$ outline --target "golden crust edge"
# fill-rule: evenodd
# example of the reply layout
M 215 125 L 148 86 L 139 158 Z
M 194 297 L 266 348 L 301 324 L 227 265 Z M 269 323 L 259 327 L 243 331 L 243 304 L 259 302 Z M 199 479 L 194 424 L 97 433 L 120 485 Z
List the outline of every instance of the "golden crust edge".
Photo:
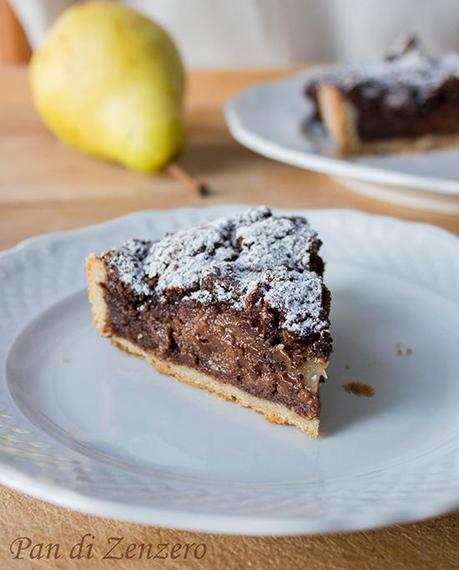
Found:
M 323 123 L 327 131 L 337 150 L 341 154 L 352 154 L 359 148 L 360 143 L 356 128 L 356 112 L 351 104 L 347 102 L 338 89 L 332 85 L 327 83 L 323 83 L 318 86 L 317 98 L 319 110 Z
M 90 302 L 93 316 L 98 332 L 103 336 L 110 336 L 111 332 L 109 323 L 108 310 L 104 297 L 104 292 L 102 286 L 106 281 L 107 277 L 105 265 L 102 260 L 92 253 L 86 260 L 86 270 L 88 286 L 88 295 Z
M 180 381 L 205 390 L 221 398 L 251 409 L 260 413 L 271 423 L 290 425 L 294 426 L 313 438 L 318 438 L 320 418 L 306 419 L 281 404 L 268 401 L 251 395 L 230 384 L 223 383 L 209 375 L 186 366 L 173 363 L 163 360 L 153 353 L 144 350 L 126 339 L 113 335 L 109 326 L 108 308 L 105 301 L 102 285 L 106 280 L 106 270 L 103 261 L 92 253 L 86 260 L 86 269 L 88 284 L 88 294 L 92 309 L 93 317 L 98 331 L 102 336 L 110 337 L 112 344 L 132 355 L 144 358 L 161 373 L 175 378 Z

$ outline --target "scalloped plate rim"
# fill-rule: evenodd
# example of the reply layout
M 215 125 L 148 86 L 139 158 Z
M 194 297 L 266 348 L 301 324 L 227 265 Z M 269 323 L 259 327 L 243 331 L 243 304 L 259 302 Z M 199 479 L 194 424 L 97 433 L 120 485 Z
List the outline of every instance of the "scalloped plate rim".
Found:
M 319 523 L 296 517 L 270 517 L 215 515 L 202 514 L 169 509 L 157 509 L 150 506 L 146 507 L 92 497 L 82 493 L 40 481 L 0 461 L 0 483 L 10 488 L 46 502 L 86 514 L 134 523 L 193 532 L 202 532 L 210 534 L 224 534 L 240 536 L 282 536 L 311 535 L 340 532 L 356 532 L 381 528 L 397 524 L 408 524 L 447 514 L 459 508 L 459 496 L 456 501 L 443 501 L 437 504 L 431 503 L 431 508 L 412 509 L 409 513 L 402 511 L 394 515 L 393 511 L 375 518 L 369 523 L 365 515 L 347 519 L 343 517 L 321 517 Z

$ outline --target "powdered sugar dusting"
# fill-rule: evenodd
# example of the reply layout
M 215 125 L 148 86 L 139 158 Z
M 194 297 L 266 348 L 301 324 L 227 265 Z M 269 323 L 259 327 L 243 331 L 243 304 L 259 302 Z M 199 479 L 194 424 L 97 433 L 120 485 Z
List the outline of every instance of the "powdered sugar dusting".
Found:
M 350 90 L 355 84 L 361 84 L 368 98 L 380 96 L 381 92 L 386 93 L 390 99 L 388 103 L 397 106 L 402 106 L 414 91 L 418 100 L 422 101 L 451 78 L 459 79 L 459 53 L 449 53 L 436 57 L 428 56 L 417 44 L 408 49 L 385 60 L 364 64 L 348 65 L 330 69 L 319 70 L 310 74 L 308 78 L 308 85 L 313 85 L 318 82 L 327 81 L 345 90 Z M 390 92 L 397 85 L 397 93 Z
M 301 336 L 328 329 L 328 320 L 323 310 L 323 285 L 321 276 L 311 269 L 311 255 L 316 253 L 320 245 L 317 234 L 302 217 L 274 216 L 269 208 L 259 207 L 247 211 L 237 216 L 222 218 L 206 224 L 171 234 L 156 242 L 130 240 L 120 248 L 107 253 L 106 258 L 110 268 L 116 272 L 121 281 L 138 295 L 153 296 L 160 301 L 165 300 L 171 295 L 179 295 L 182 300 L 191 300 L 201 303 L 225 303 L 234 308 L 242 311 L 255 304 L 267 306 L 280 313 L 281 326 Z
M 145 280 L 145 273 L 143 265 L 143 261 L 149 249 L 148 243 L 132 239 L 124 243 L 122 247 L 116 250 L 112 250 L 109 263 L 111 267 L 115 268 L 121 281 L 138 294 L 148 295 L 151 291 Z
M 272 277 L 271 285 L 265 295 L 264 299 L 268 304 L 285 312 L 285 321 L 284 325 L 290 330 L 301 334 L 304 329 L 316 329 L 315 324 L 320 315 L 322 296 L 322 283 L 311 274 L 307 275 L 305 280 L 305 274 L 294 271 L 287 274 L 286 270 L 283 268 L 273 272 Z

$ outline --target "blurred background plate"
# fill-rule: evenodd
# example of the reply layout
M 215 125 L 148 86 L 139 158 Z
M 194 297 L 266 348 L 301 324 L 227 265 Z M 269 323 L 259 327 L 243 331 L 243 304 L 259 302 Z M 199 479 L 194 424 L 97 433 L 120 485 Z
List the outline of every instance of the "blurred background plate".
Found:
M 409 207 L 438 212 L 459 213 L 459 149 L 442 149 L 422 153 L 357 156 L 346 158 L 334 157 L 326 136 L 320 126 L 308 124 L 313 110 L 311 101 L 302 93 L 309 72 L 303 72 L 292 77 L 251 87 L 226 104 L 225 113 L 228 126 L 234 138 L 247 147 L 267 157 L 303 168 L 325 173 L 337 179 L 352 190 L 379 199 Z

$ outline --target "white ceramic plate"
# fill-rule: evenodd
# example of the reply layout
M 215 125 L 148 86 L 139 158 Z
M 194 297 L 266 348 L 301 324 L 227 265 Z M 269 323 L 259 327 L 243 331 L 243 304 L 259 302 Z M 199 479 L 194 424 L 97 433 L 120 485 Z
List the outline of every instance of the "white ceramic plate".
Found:
M 419 154 L 400 154 L 337 158 L 333 156 L 329 143 L 321 128 L 307 126 L 312 110 L 312 104 L 303 94 L 308 71 L 289 78 L 261 84 L 248 88 L 225 106 L 225 114 L 229 128 L 234 138 L 247 147 L 265 156 L 300 167 L 325 173 L 336 178 L 354 190 L 373 197 L 406 206 L 442 212 L 459 213 L 459 149 L 431 151 Z
M 34 238 L 0 256 L 0 357 L 3 362 L 0 383 L 0 481 L 32 495 L 84 512 L 162 526 L 241 534 L 292 534 L 361 529 L 433 516 L 459 506 L 459 383 L 457 378 L 459 334 L 459 239 L 439 229 L 346 210 L 304 211 L 323 238 L 323 254 L 327 262 L 326 280 L 333 294 L 332 318 L 335 353 L 323 392 L 322 437 L 314 441 L 292 427 L 271 425 L 260 415 L 156 373 L 143 361 L 124 354 L 96 335 L 85 291 L 84 258 L 90 252 L 99 252 L 132 236 L 157 238 L 169 231 L 241 209 L 235 205 L 207 208 L 138 213 L 86 229 Z M 344 391 L 341 384 L 352 379 L 373 384 L 376 392 L 373 398 L 358 397 Z M 396 356 L 396 343 L 414 349 L 411 355 Z

